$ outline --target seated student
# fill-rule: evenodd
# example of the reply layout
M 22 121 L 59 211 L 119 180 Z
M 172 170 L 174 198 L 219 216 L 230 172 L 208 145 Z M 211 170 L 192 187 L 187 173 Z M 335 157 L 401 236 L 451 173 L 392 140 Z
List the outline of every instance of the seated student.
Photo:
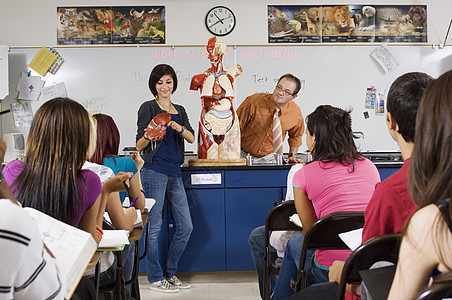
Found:
M 452 270 L 452 178 L 452 165 L 450 157 L 452 152 L 452 71 L 448 71 L 429 84 L 423 96 L 419 109 L 416 127 L 415 144 L 410 164 L 408 188 L 413 200 L 419 208 L 413 215 L 407 225 L 400 248 L 399 257 L 396 271 L 388 299 L 413 299 L 419 294 L 420 290 L 428 286 L 432 273 L 437 272 L 445 273 Z
M 408 168 L 414 144 L 416 120 L 418 108 L 423 92 L 432 78 L 425 73 L 413 72 L 399 76 L 392 84 L 388 92 L 386 122 L 390 135 L 399 145 L 404 164 L 399 170 L 382 182 L 377 184 L 374 192 L 365 212 L 365 222 L 362 239 L 363 242 L 373 237 L 389 233 L 395 233 L 400 231 L 405 223 L 416 209 L 416 206 L 408 194 Z M 313 285 L 290 298 L 293 299 L 336 299 L 338 284 L 326 285 Z M 333 263 L 329 270 L 329 281 L 339 283 L 345 261 L 337 261 Z M 360 296 L 360 285 L 347 285 L 347 291 Z
M 136 219 L 136 208 L 144 211 L 145 200 L 139 171 L 145 162 L 138 153 L 133 154 L 133 159 L 130 157 L 122 157 L 118 156 L 120 138 L 119 131 L 112 117 L 102 114 L 94 114 L 93 118 L 96 124 L 97 132 L 97 137 L 96 148 L 90 160 L 93 163 L 98 164 L 110 169 L 116 174 L 119 172 L 128 172 L 133 174 L 130 180 L 130 204 L 137 198 L 132 208 L 123 209 L 122 206 L 125 196 L 125 192 L 111 194 L 107 206 L 107 211 L 116 229 L 126 229 L 132 232 L 134 223 Z M 127 281 L 132 279 L 133 264 L 136 244 L 132 243 L 124 248 L 123 257 L 124 279 Z M 126 297 L 130 299 L 131 287 L 129 284 L 126 288 Z
M 318 219 L 330 213 L 341 211 L 359 211 L 365 209 L 374 189 L 376 183 L 380 181 L 380 176 L 374 164 L 357 151 L 354 140 L 355 136 L 352 130 L 350 112 L 345 110 L 327 105 L 321 105 L 307 117 L 306 139 L 308 148 L 312 155 L 313 160 L 308 163 L 295 174 L 293 179 L 294 195 L 296 209 L 305 230 L 301 233 L 296 233 L 289 239 L 274 292 L 273 300 L 284 299 L 293 294 L 293 290 L 290 287 L 290 278 L 297 275 L 303 240 L 303 233 Z M 306 265 L 308 285 L 328 281 L 328 269 L 334 260 L 345 259 L 351 252 L 347 250 L 320 250 L 312 252 Z
M 43 104 L 36 113 L 31 124 L 27 144 L 26 162 L 16 160 L 12 161 L 5 166 L 3 173 L 7 183 L 18 200 L 23 206 L 32 207 L 66 223 L 91 233 L 94 239 L 99 242 L 101 238 L 100 230 L 108 195 L 112 192 L 124 189 L 122 182 L 130 177 L 128 173 L 121 174 L 108 181 L 102 187 L 98 176 L 90 171 L 81 169 L 89 151 L 90 139 L 90 122 L 88 113 L 81 104 L 67 98 L 55 98 Z
M 58 272 L 55 261 L 44 245 L 42 241 L 41 235 L 35 223 L 29 215 L 20 207 L 3 178 L 0 171 L 0 233 L 0 247 L 2 250 L 2 255 L 0 255 L 0 299 L 64 299 L 65 293 L 65 282 Z M 0 139 L 0 165 L 3 161 L 6 148 L 6 143 Z
M 132 172 L 133 174 L 130 180 L 130 192 L 133 199 L 129 199 L 131 204 L 135 198 L 138 198 L 134 205 L 134 207 L 143 211 L 145 206 L 145 197 L 142 191 L 140 172 L 139 172 L 144 164 L 144 161 L 141 157 L 138 152 L 134 153 L 131 157 L 124 157 L 118 156 L 120 140 L 120 133 L 112 117 L 104 114 L 96 114 L 92 117 L 97 121 L 97 147 L 90 161 L 99 164 L 104 165 L 112 169 L 115 174 L 119 172 Z M 125 192 L 120 192 L 121 204 L 124 200 L 125 196 Z

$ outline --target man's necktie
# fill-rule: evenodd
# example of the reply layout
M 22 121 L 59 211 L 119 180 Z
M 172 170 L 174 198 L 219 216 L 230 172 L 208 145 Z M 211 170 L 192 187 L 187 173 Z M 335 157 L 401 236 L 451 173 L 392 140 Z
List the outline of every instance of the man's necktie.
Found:
M 279 116 L 279 109 L 275 109 L 275 112 L 273 116 L 273 149 L 275 154 L 282 155 L 283 153 L 283 143 L 282 130 L 280 121 Z

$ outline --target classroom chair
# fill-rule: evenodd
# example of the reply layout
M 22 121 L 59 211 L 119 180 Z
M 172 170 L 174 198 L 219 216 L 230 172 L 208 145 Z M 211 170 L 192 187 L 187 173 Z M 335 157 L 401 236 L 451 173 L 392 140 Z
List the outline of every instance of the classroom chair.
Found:
M 277 275 L 279 274 L 280 264 L 276 252 L 270 251 L 270 235 L 272 231 L 301 231 L 302 228 L 289 221 L 289 217 L 294 214 L 296 214 L 296 210 L 293 199 L 278 204 L 271 209 L 266 218 L 265 229 L 265 249 L 264 260 L 265 258 L 263 284 L 264 300 L 269 300 L 271 295 L 271 282 L 270 278 L 272 274 Z
M 364 226 L 364 211 L 347 211 L 345 212 L 335 212 L 327 215 L 317 220 L 308 230 L 305 235 L 300 260 L 300 264 L 297 278 L 291 278 L 291 286 L 294 291 L 297 292 L 306 287 L 306 270 L 304 270 L 305 262 L 308 250 L 332 250 L 350 249 L 337 234 L 361 228 Z
M 414 300 L 425 300 L 448 299 L 452 298 L 452 285 L 451 274 L 452 272 L 450 272 L 446 274 L 438 275 L 440 276 L 444 275 L 444 276 L 449 278 L 449 280 L 439 281 L 433 280 L 433 284 L 421 292 L 417 298 Z
M 360 284 L 363 276 L 362 270 L 369 270 L 374 263 L 381 261 L 386 261 L 394 264 L 393 267 L 395 267 L 397 261 L 401 238 L 401 234 L 395 234 L 393 233 L 379 236 L 369 239 L 353 251 L 346 261 L 341 275 L 341 279 L 338 290 L 337 300 L 344 300 L 346 284 Z M 380 270 L 383 272 L 373 274 L 378 277 L 379 283 L 376 285 L 377 289 L 372 290 L 373 286 L 368 285 L 368 290 L 373 299 L 379 298 L 386 299 L 391 285 L 395 268 L 390 268 L 384 272 L 385 267 L 370 270 L 370 272 Z

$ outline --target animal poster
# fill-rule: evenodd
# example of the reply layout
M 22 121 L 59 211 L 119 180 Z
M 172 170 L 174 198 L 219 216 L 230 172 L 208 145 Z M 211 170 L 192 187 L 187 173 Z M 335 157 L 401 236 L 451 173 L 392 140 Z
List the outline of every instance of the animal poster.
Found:
M 302 6 L 286 6 L 268 5 L 268 43 L 275 43 L 351 43 L 374 42 L 427 42 L 427 5 L 346 5 Z
M 427 5 L 415 5 L 411 6 L 407 5 L 399 5 L 397 6 L 375 6 L 376 10 L 376 15 L 375 42 L 395 42 L 399 43 L 408 42 L 427 42 Z
M 322 28 L 320 20 L 321 8 L 320 6 L 308 6 L 289 5 L 285 6 L 268 6 L 268 43 L 317 43 L 321 42 L 321 28 Z
M 57 45 L 63 45 L 109 44 L 165 44 L 165 6 L 115 6 L 113 7 L 57 7 L 58 26 L 57 31 Z

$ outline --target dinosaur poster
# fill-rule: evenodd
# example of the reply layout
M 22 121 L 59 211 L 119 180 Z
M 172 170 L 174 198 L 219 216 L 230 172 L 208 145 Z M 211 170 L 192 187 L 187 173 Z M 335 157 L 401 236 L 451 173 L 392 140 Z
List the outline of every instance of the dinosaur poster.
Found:
M 321 42 L 336 43 L 387 42 L 427 42 L 427 5 L 338 5 L 307 6 L 289 5 L 285 6 L 277 5 L 268 5 L 268 43 L 317 43 Z
M 114 6 L 112 7 L 57 7 L 58 26 L 57 31 L 57 45 L 63 45 L 109 44 L 165 44 L 165 6 Z

